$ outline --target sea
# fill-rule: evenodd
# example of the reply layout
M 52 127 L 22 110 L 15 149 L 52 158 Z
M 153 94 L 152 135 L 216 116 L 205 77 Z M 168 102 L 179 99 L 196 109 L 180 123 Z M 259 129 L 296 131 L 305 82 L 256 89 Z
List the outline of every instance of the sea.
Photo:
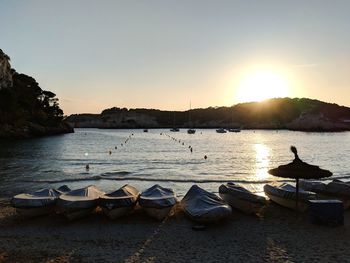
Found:
M 126 184 L 133 185 L 141 191 L 155 184 L 174 189 L 182 197 L 193 184 L 197 184 L 207 190 L 216 193 L 220 185 L 229 181 L 238 183 L 263 196 L 263 185 L 276 181 L 293 183 L 293 180 L 275 177 L 268 174 L 268 170 L 292 161 L 294 156 L 290 149 L 291 144 L 297 147 L 299 156 L 303 161 L 331 171 L 333 175 L 328 181 L 334 179 L 350 180 L 350 132 L 328 133 L 315 133 L 279 130 L 244 130 L 237 132 L 217 133 L 215 129 L 197 129 L 195 134 L 187 134 L 186 128 L 173 133 L 168 129 L 149 129 L 147 133 L 140 129 L 75 129 L 75 133 L 39 138 L 14 141 L 0 141 L 0 197 L 10 197 L 18 193 L 35 191 L 41 188 L 56 188 L 64 184 L 73 189 L 94 185 L 106 192 L 113 191 Z

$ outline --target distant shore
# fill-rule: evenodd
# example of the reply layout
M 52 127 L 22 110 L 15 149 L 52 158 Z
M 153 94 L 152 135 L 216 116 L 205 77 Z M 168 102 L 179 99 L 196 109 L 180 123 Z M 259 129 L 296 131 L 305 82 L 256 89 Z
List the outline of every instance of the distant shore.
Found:
M 184 128 L 188 127 L 197 128 L 230 128 L 253 129 L 286 130 L 318 132 L 327 132 L 350 131 L 350 108 L 316 100 L 301 98 L 276 98 L 261 102 L 242 103 L 229 107 L 211 107 L 203 109 L 194 109 L 186 111 L 171 111 L 152 109 L 131 109 L 114 107 L 103 111 L 99 114 L 73 114 L 67 117 L 66 121 L 74 128 L 128 129 L 139 128 Z
M 101 214 L 95 214 L 77 221 L 69 222 L 57 215 L 26 220 L 18 218 L 13 208 L 9 206 L 7 201 L 1 200 L 0 205 L 0 262 L 147 262 L 322 262 L 348 262 L 350 255 L 350 233 L 344 230 L 350 227 L 350 212 L 345 212 L 345 225 L 337 228 L 314 225 L 310 223 L 307 214 L 297 216 L 294 212 L 271 204 L 266 211 L 263 218 L 247 216 L 235 211 L 228 221 L 215 224 L 202 231 L 194 231 L 192 227 L 193 223 L 180 211 L 161 223 L 151 219 L 139 210 L 127 217 L 115 221 L 111 221 Z

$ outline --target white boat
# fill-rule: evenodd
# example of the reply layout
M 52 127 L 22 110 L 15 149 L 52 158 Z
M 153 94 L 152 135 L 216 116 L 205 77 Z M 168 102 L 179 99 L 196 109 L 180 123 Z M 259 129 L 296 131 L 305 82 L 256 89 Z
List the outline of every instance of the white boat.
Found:
M 99 202 L 99 206 L 103 209 L 103 211 L 109 218 L 114 219 L 118 218 L 127 214 L 131 212 L 134 208 L 137 202 L 140 192 L 135 188 L 129 185 L 124 185 L 124 186 L 113 192 L 100 196 Z
M 208 223 L 220 220 L 229 218 L 232 214 L 232 210 L 230 206 L 223 201 L 220 197 L 213 193 L 207 191 L 203 189 L 196 185 L 193 185 L 186 194 L 182 200 L 181 204 L 185 212 L 192 220 L 203 223 Z
M 19 194 L 13 197 L 11 201 L 13 207 L 15 207 L 18 214 L 23 217 L 33 217 L 50 214 L 50 213 L 54 212 L 56 202 L 59 196 L 65 192 L 71 190 L 66 186 L 62 186 L 56 190 L 51 188 L 41 189 L 37 191 L 30 193 L 25 193 Z
M 296 189 L 293 185 L 286 183 L 276 183 L 272 184 L 266 184 L 264 187 L 264 191 L 267 196 L 274 202 L 282 206 L 295 210 L 296 208 Z M 316 199 L 316 194 L 312 192 L 306 191 L 302 189 L 299 189 L 299 194 L 298 211 L 303 212 L 308 209 L 308 200 Z
M 142 192 L 139 198 L 139 203 L 141 207 L 145 210 L 148 215 L 159 220 L 164 219 L 169 213 L 173 207 L 177 202 L 176 194 L 172 189 L 168 188 L 164 188 L 157 184 Z
M 243 187 L 230 182 L 224 185 L 219 186 L 219 194 L 223 200 L 227 202 L 230 206 L 239 210 L 247 214 L 260 214 L 263 209 L 266 205 L 267 202 L 265 197 L 261 196 L 255 194 Z
M 215 130 L 217 131 L 215 132 L 220 133 L 227 133 L 227 132 L 224 128 L 220 128 Z
M 91 185 L 87 187 L 74 190 L 62 195 L 58 198 L 57 205 L 58 211 L 71 220 L 83 217 L 88 215 L 97 207 L 98 203 L 99 197 L 105 193 L 96 187 Z
M 349 183 L 338 180 L 334 180 L 331 182 L 327 184 L 321 183 L 323 182 L 311 181 L 304 180 L 300 182 L 300 187 L 304 189 L 305 190 L 315 192 L 319 198 L 328 199 L 336 199 L 334 198 L 341 200 L 343 203 L 344 209 L 348 209 L 350 206 L 350 184 L 347 184 Z

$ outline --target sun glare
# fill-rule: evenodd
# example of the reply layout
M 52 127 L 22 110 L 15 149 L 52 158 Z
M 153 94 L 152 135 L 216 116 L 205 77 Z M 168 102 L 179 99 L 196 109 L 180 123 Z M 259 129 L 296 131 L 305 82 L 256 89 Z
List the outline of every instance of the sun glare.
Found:
M 236 96 L 237 102 L 243 102 L 260 101 L 265 100 L 270 98 L 281 97 L 287 97 L 289 94 L 289 89 L 287 80 L 281 75 L 275 72 L 271 71 L 259 71 L 249 74 L 243 78 L 239 85 Z

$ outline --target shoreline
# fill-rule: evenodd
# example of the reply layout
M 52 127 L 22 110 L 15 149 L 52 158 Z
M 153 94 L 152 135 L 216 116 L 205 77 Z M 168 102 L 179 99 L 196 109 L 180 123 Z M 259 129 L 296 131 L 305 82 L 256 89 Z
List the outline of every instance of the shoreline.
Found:
M 350 212 L 345 212 L 345 219 L 344 226 L 334 228 L 310 224 L 307 213 L 296 216 L 295 212 L 272 204 L 266 209 L 264 217 L 259 218 L 242 214 L 234 210 L 230 219 L 207 227 L 204 231 L 196 231 L 192 229 L 193 224 L 181 210 L 162 222 L 155 221 L 144 214 L 142 210 L 138 209 L 129 216 L 113 221 L 98 213 L 76 221 L 68 221 L 58 215 L 53 215 L 25 220 L 20 218 L 15 214 L 15 210 L 2 198 L 0 204 L 0 262 L 13 262 L 137 262 L 347 262 L 350 257 L 350 233 L 344 230 L 350 226 Z

